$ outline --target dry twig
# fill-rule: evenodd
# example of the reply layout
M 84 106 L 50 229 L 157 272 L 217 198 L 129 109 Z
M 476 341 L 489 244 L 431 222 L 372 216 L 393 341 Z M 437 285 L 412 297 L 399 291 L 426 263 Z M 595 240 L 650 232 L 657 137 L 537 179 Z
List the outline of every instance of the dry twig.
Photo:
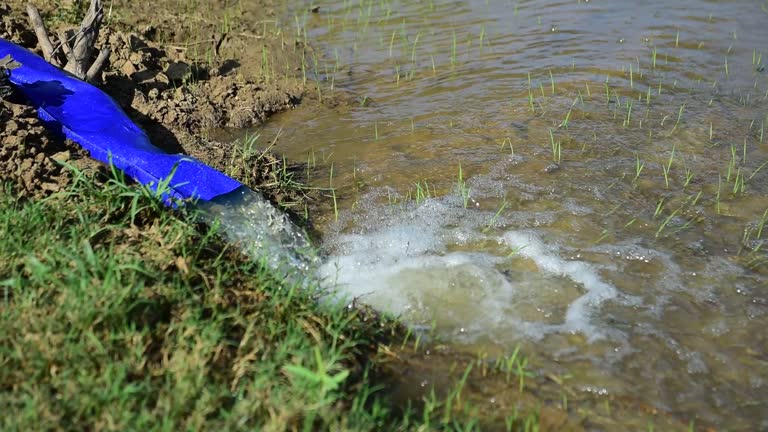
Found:
M 30 20 L 31 24 L 35 32 L 41 47 L 45 60 L 57 67 L 60 67 L 60 64 L 54 56 L 54 48 L 44 24 L 37 8 L 29 2 L 26 7 Z
M 109 48 L 104 48 L 92 63 L 90 62 L 94 52 L 94 47 L 103 18 L 103 7 L 100 0 L 91 0 L 88 11 L 82 22 L 78 31 L 71 35 L 66 32 L 59 32 L 55 38 L 51 38 L 43 23 L 38 10 L 30 2 L 26 5 L 31 24 L 36 34 L 46 60 L 55 66 L 60 67 L 81 79 L 91 81 L 97 79 L 109 56 Z M 58 42 L 55 48 L 51 40 L 57 40 Z

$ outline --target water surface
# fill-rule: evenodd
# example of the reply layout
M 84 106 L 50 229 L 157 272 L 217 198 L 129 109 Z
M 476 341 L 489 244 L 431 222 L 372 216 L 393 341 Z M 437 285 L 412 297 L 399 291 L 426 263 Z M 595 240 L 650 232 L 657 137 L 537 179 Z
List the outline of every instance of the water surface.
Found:
M 766 141 L 768 75 L 764 72 L 768 11 L 762 1 L 620 1 L 490 0 L 340 1 L 324 1 L 316 14 L 303 5 L 294 9 L 293 30 L 321 46 L 325 54 L 303 70 L 319 98 L 350 100 L 333 108 L 283 114 L 259 131 L 266 141 L 282 131 L 276 149 L 291 159 L 306 161 L 317 187 L 334 188 L 334 196 L 312 211 L 328 257 L 322 273 L 345 293 L 400 316 L 415 326 L 436 326 L 439 335 L 455 342 L 510 351 L 519 343 L 541 368 L 571 374 L 570 385 L 595 394 L 631 395 L 682 419 L 693 419 L 734 430 L 768 430 L 767 268 L 768 148 Z

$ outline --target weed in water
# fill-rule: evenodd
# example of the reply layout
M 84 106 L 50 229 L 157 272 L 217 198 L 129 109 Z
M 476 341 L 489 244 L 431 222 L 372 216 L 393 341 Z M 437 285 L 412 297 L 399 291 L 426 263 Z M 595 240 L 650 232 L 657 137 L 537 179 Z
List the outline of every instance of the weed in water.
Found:
M 635 168 L 636 174 L 633 180 L 633 182 L 637 181 L 637 180 L 640 176 L 644 168 L 645 164 L 645 162 L 641 162 L 640 157 L 639 159 L 639 155 L 636 151 L 636 159 Z
M 721 194 L 722 178 L 720 174 L 718 172 L 718 186 L 716 196 L 716 214 L 721 214 L 721 199 L 720 201 Z
M 676 122 L 673 128 L 670 132 L 669 135 L 670 135 L 676 131 L 680 123 L 684 109 L 686 105 L 684 102 L 680 107 L 679 110 Z
M 570 118 L 572 112 L 572 108 L 568 110 L 568 111 L 565 118 L 564 119 L 558 126 L 559 128 L 563 128 L 567 129 Z M 575 101 L 574 99 L 574 104 L 575 104 L 578 99 L 576 99 Z
M 459 166 L 458 171 L 457 188 L 460 196 L 462 200 L 463 207 L 467 209 L 470 195 L 470 190 L 469 186 L 465 183 L 462 166 L 460 163 Z
M 747 179 L 748 181 L 752 179 L 761 169 L 767 165 L 768 165 L 768 161 L 766 161 L 753 171 Z
M 425 179 L 422 186 L 422 182 L 415 183 L 415 199 L 417 204 L 419 204 L 432 196 L 428 182 Z
M 502 204 L 498 210 L 492 218 L 488 224 L 483 230 L 483 233 L 486 233 L 491 230 L 501 214 L 507 206 L 507 203 L 506 196 L 503 200 Z
M 627 113 L 624 120 L 623 125 L 624 129 L 625 128 L 629 127 L 631 121 L 632 107 L 632 100 L 628 100 L 626 105 L 627 107 Z
M 693 170 L 690 168 L 686 167 L 685 170 L 685 180 L 683 186 L 684 189 L 688 187 L 692 180 L 693 180 L 694 176 Z
M 549 134 L 553 161 L 558 164 L 561 163 L 561 142 L 554 139 L 553 132 L 552 128 L 549 128 Z
M 763 230 L 765 226 L 768 221 L 768 207 L 764 212 L 757 225 L 757 229 L 756 238 L 761 240 L 762 236 Z
M 502 142 L 500 148 L 502 150 L 507 146 L 509 147 L 512 155 L 513 157 L 515 153 L 511 138 L 510 137 L 506 137 Z
M 665 183 L 665 187 L 669 189 L 669 173 L 674 160 L 676 148 L 676 143 L 674 143 L 667 163 L 662 165 L 663 172 Z
M 674 211 L 663 220 L 655 234 L 655 237 L 659 237 L 664 229 L 673 218 L 679 213 L 681 209 L 677 209 Z
M 549 72 L 549 74 L 551 86 L 552 95 L 554 95 L 556 90 L 555 85 L 555 83 L 552 71 L 551 72 L 551 68 L 548 72 Z
M 332 162 L 330 166 L 329 181 L 329 188 L 331 192 L 334 211 L 334 219 L 338 221 L 339 212 L 338 214 L 337 199 L 335 189 L 333 186 L 333 179 L 334 165 Z

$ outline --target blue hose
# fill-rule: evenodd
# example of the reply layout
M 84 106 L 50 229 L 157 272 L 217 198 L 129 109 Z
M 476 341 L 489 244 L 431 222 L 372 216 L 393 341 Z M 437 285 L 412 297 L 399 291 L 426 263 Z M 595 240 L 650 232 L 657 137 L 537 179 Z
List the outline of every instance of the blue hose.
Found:
M 191 157 L 179 154 L 168 154 L 151 143 L 145 132 L 132 122 L 114 100 L 97 88 L 53 66 L 37 55 L 20 46 L 0 38 L 0 59 L 9 54 L 22 66 L 11 71 L 10 81 L 31 103 L 36 109 L 40 118 L 48 128 L 61 133 L 87 150 L 93 158 L 105 163 L 110 163 L 140 183 L 156 191 L 161 182 L 167 182 L 169 189 L 165 194 L 165 198 L 210 200 L 233 191 L 243 184 Z

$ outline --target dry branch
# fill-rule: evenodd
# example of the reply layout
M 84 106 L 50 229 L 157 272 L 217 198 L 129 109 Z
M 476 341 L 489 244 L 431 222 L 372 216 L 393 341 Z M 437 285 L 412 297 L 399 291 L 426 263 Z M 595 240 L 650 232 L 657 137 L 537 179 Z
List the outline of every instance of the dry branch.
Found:
M 100 0 L 91 0 L 88 11 L 81 24 L 80 31 L 76 34 L 74 42 L 72 46 L 72 54 L 64 68 L 64 70 L 72 73 L 82 79 L 85 79 L 90 66 L 89 62 L 94 49 L 94 45 L 98 36 L 99 28 L 103 19 L 103 9 Z
M 91 81 L 97 79 L 109 56 L 109 49 L 106 48 L 100 52 L 96 59 L 91 63 L 94 51 L 94 47 L 103 18 L 103 7 L 100 0 L 91 0 L 89 8 L 80 26 L 79 30 L 72 35 L 67 32 L 59 32 L 56 38 L 51 38 L 43 23 L 38 10 L 30 2 L 26 5 L 31 24 L 36 34 L 46 60 L 55 66 L 60 67 L 76 76 L 82 80 Z M 66 64 L 56 56 L 60 52 L 66 58 Z M 51 39 L 59 41 L 54 49 Z
M 96 59 L 87 71 L 85 80 L 90 82 L 97 79 L 106 62 L 109 58 L 110 52 L 110 48 L 105 48 L 100 51 Z
M 43 52 L 44 57 L 47 61 L 55 66 L 60 67 L 60 64 L 54 56 L 54 48 L 49 37 L 39 12 L 35 6 L 28 2 L 26 9 L 30 19 L 31 24 L 35 32 Z

